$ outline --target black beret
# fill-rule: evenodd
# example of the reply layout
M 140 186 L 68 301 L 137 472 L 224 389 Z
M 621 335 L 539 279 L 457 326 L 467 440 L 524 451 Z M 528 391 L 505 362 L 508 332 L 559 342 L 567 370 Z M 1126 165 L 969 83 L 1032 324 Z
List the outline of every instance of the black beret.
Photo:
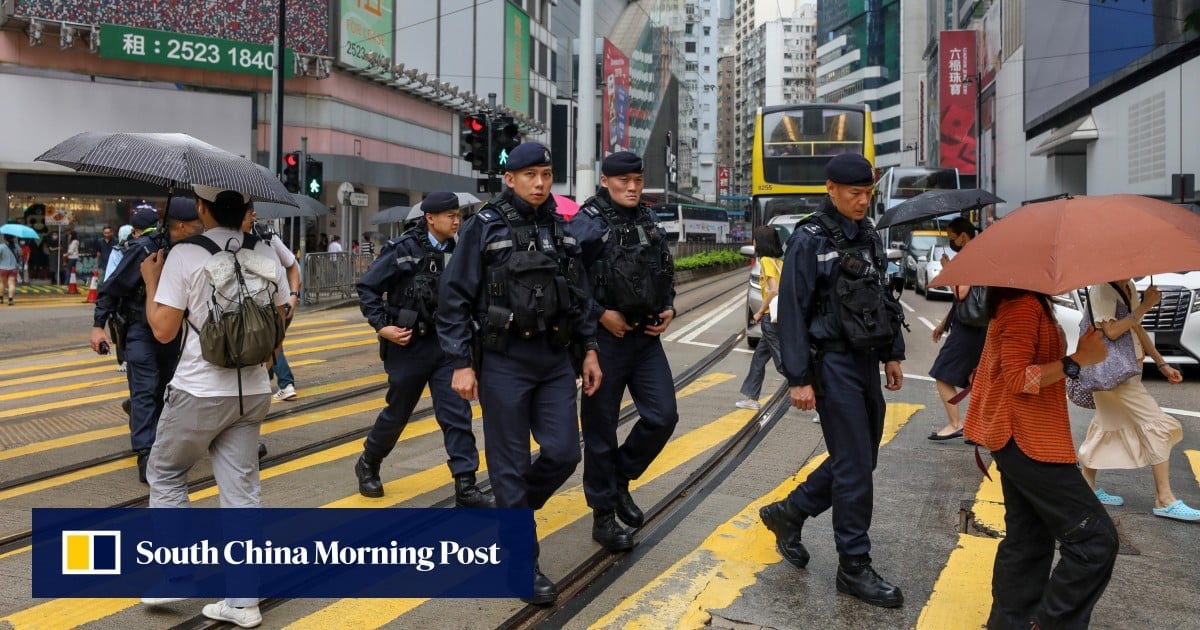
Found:
M 452 210 L 456 210 L 460 208 L 457 195 L 451 192 L 437 191 L 427 195 L 421 203 L 421 210 L 425 213 L 438 213 Z
M 873 167 L 862 155 L 854 154 L 841 154 L 832 158 L 828 163 L 825 170 L 827 180 L 838 184 L 868 186 L 873 184 L 875 179 Z
M 625 151 L 621 151 L 609 155 L 603 159 L 601 171 L 604 176 L 616 176 L 631 173 L 643 173 L 643 162 L 641 158 L 633 152 Z
M 512 150 L 507 159 L 505 166 L 506 171 L 511 172 L 534 166 L 551 166 L 551 154 L 548 148 L 538 142 L 526 142 Z
M 167 212 L 167 218 L 180 221 L 193 221 L 199 219 L 196 207 L 195 199 L 182 197 L 173 197 L 170 202 Z
M 156 210 L 150 207 L 139 207 L 134 212 L 130 220 L 130 225 L 135 229 L 144 230 L 154 226 L 159 222 L 159 217 Z

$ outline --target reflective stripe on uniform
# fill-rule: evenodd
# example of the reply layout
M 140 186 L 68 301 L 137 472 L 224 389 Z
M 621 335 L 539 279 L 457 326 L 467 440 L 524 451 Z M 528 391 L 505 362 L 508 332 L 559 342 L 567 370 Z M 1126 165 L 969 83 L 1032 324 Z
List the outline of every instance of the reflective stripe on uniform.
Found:
M 840 256 L 838 251 L 831 251 L 824 254 L 820 254 L 815 257 L 818 262 L 824 262 L 836 259 Z
M 490 251 L 509 248 L 512 248 L 514 244 L 511 239 L 505 239 L 488 244 L 485 248 L 485 251 Z

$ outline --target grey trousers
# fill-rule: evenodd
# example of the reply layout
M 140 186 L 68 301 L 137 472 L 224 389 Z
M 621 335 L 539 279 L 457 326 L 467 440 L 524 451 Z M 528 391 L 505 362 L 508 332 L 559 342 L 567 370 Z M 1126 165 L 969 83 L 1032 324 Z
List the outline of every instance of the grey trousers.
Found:
M 189 506 L 187 476 L 192 467 L 207 453 L 211 456 L 213 473 L 219 490 L 221 508 L 260 508 L 260 485 L 258 455 L 258 444 L 260 425 L 270 405 L 271 394 L 246 395 L 241 398 L 245 414 L 239 414 L 239 400 L 237 396 L 197 397 L 173 388 L 168 388 L 165 405 L 159 420 L 154 444 L 147 465 L 147 480 L 150 487 L 150 508 L 180 508 Z M 257 598 L 231 598 L 226 600 L 229 606 L 241 607 L 258 605 Z

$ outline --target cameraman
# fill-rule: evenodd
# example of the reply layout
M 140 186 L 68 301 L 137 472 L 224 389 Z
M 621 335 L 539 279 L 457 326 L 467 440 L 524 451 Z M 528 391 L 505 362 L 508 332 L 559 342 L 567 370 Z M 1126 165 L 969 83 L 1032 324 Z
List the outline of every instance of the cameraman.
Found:
M 124 346 L 126 372 L 130 393 L 129 424 L 132 450 L 136 453 L 139 481 L 146 483 L 145 471 L 151 448 L 154 443 L 158 419 L 162 411 L 165 388 L 174 372 L 179 353 L 178 338 L 165 344 L 156 340 L 146 321 L 145 308 L 145 288 L 140 269 L 142 261 L 152 253 L 163 249 L 165 255 L 171 244 L 200 233 L 202 229 L 193 199 L 172 198 L 168 208 L 166 233 L 157 228 L 159 217 L 153 208 L 141 208 L 135 211 L 131 224 L 142 235 L 130 241 L 119 264 L 99 288 L 93 319 L 90 347 L 99 354 L 107 354 L 113 342 L 104 329 L 112 318 Z
M 295 256 L 276 233 L 267 226 L 256 223 L 257 216 L 251 204 L 243 222 L 242 231 L 253 234 L 271 247 L 285 271 L 290 293 L 284 308 L 287 315 L 286 323 L 290 325 L 298 304 L 301 286 L 300 268 Z M 268 373 L 276 378 L 279 389 L 273 396 L 274 401 L 294 400 L 297 396 L 294 386 L 295 379 L 281 347 Z

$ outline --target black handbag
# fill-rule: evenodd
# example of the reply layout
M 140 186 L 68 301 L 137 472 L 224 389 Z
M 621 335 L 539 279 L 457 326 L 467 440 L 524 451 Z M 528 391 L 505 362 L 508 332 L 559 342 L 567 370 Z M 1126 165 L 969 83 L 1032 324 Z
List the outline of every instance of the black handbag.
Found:
M 987 327 L 989 323 L 986 304 L 987 286 L 972 286 L 966 298 L 960 301 L 956 297 L 955 312 L 957 321 L 962 324 L 975 327 Z

